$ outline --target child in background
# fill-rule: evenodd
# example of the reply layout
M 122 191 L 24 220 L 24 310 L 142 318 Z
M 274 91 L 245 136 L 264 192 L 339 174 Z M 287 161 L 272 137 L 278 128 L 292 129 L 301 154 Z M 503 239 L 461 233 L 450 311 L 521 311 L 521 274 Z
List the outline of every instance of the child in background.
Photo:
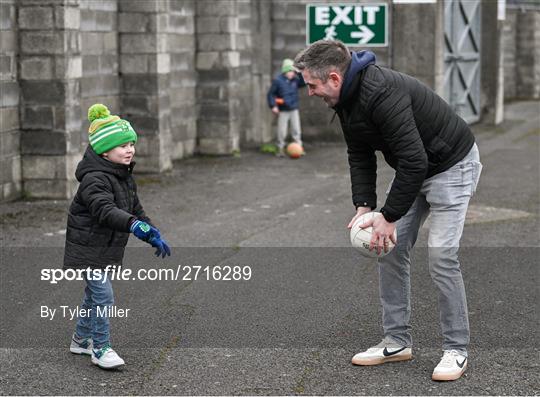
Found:
M 114 302 L 113 291 L 110 277 L 105 270 L 108 265 L 119 267 L 122 263 L 124 252 L 130 233 L 156 248 L 156 255 L 164 257 L 170 254 L 170 249 L 146 215 L 138 198 L 132 174 L 137 136 L 129 122 L 111 114 L 105 105 L 97 104 L 89 108 L 88 118 L 91 123 L 89 130 L 89 145 L 77 168 L 75 175 L 80 184 L 69 209 L 65 247 L 64 268 L 101 269 L 97 272 L 87 272 L 85 294 L 81 307 L 85 312 L 78 319 L 70 347 L 72 353 L 90 355 L 93 363 L 104 369 L 116 368 L 125 364 L 124 360 L 111 348 L 108 316 L 103 314 Z
M 299 111 L 299 103 L 298 88 L 305 86 L 303 79 L 295 70 L 293 66 L 294 61 L 291 59 L 284 59 L 282 65 L 281 72 L 273 81 L 267 95 L 268 104 L 274 114 L 278 116 L 277 139 L 278 152 L 277 157 L 284 157 L 285 140 L 287 136 L 288 124 L 290 120 L 292 132 L 291 130 L 292 139 L 302 147 L 300 118 Z

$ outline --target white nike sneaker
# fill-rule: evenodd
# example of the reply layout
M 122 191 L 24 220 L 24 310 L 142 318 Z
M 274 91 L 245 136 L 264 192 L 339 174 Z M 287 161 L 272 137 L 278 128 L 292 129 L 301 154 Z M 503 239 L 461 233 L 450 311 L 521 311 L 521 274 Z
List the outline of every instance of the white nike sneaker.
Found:
M 92 339 L 90 338 L 80 338 L 73 334 L 72 339 L 70 346 L 70 352 L 75 354 L 86 355 L 91 355 L 92 353 Z
M 388 362 L 410 360 L 412 357 L 412 348 L 408 347 L 404 347 L 386 338 L 377 345 L 366 350 L 366 351 L 356 354 L 352 359 L 352 363 L 356 365 L 363 365 L 365 366 L 382 364 Z
M 438 365 L 435 368 L 432 375 L 432 380 L 441 381 L 450 381 L 459 379 L 463 374 L 467 367 L 467 357 L 461 354 L 455 350 L 445 350 L 442 358 Z
M 93 364 L 97 365 L 101 368 L 106 369 L 112 369 L 117 368 L 125 364 L 124 360 L 112 349 L 110 345 L 106 345 L 100 349 L 92 349 L 92 353 L 91 360 Z

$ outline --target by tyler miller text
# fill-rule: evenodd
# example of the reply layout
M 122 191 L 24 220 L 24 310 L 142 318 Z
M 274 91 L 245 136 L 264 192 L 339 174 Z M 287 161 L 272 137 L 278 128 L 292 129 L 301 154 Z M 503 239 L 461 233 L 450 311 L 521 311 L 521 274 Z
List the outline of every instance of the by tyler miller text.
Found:
M 60 306 L 55 308 L 42 305 L 40 308 L 40 317 L 52 320 L 59 317 L 64 318 L 69 318 L 69 320 L 75 320 L 81 317 L 92 317 L 94 309 L 90 308 L 82 308 L 78 306 L 73 307 L 67 306 Z M 116 306 L 99 306 L 95 308 L 95 317 L 123 318 L 127 318 L 131 309 L 124 308 L 120 308 Z

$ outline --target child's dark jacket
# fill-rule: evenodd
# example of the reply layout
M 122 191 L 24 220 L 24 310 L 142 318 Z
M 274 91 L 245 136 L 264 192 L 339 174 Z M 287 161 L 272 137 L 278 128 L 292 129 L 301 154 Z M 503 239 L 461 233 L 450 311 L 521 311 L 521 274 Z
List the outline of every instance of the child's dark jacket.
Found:
M 129 237 L 129 225 L 136 219 L 151 222 L 146 216 L 137 196 L 136 186 L 131 174 L 134 163 L 129 166 L 110 162 L 96 154 L 89 146 L 77 168 L 75 175 L 80 184 L 77 192 L 70 206 L 68 216 L 64 260 L 64 268 L 104 268 L 108 265 L 121 265 L 125 248 Z
M 267 101 L 270 108 L 276 106 L 276 98 L 280 98 L 283 99 L 284 103 L 278 106 L 279 110 L 283 110 L 287 111 L 294 110 L 299 108 L 299 96 L 298 89 L 306 85 L 300 73 L 297 76 L 290 80 L 283 74 L 279 74 L 272 82 L 272 84 L 267 94 Z

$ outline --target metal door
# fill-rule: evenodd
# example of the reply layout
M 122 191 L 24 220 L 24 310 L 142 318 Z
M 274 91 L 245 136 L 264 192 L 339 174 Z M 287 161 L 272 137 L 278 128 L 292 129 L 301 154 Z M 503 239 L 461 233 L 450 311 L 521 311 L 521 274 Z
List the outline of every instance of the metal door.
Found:
M 445 24 L 444 28 L 445 54 L 444 98 L 464 120 L 470 124 L 480 120 L 480 66 L 481 0 L 444 0 L 444 12 Z

